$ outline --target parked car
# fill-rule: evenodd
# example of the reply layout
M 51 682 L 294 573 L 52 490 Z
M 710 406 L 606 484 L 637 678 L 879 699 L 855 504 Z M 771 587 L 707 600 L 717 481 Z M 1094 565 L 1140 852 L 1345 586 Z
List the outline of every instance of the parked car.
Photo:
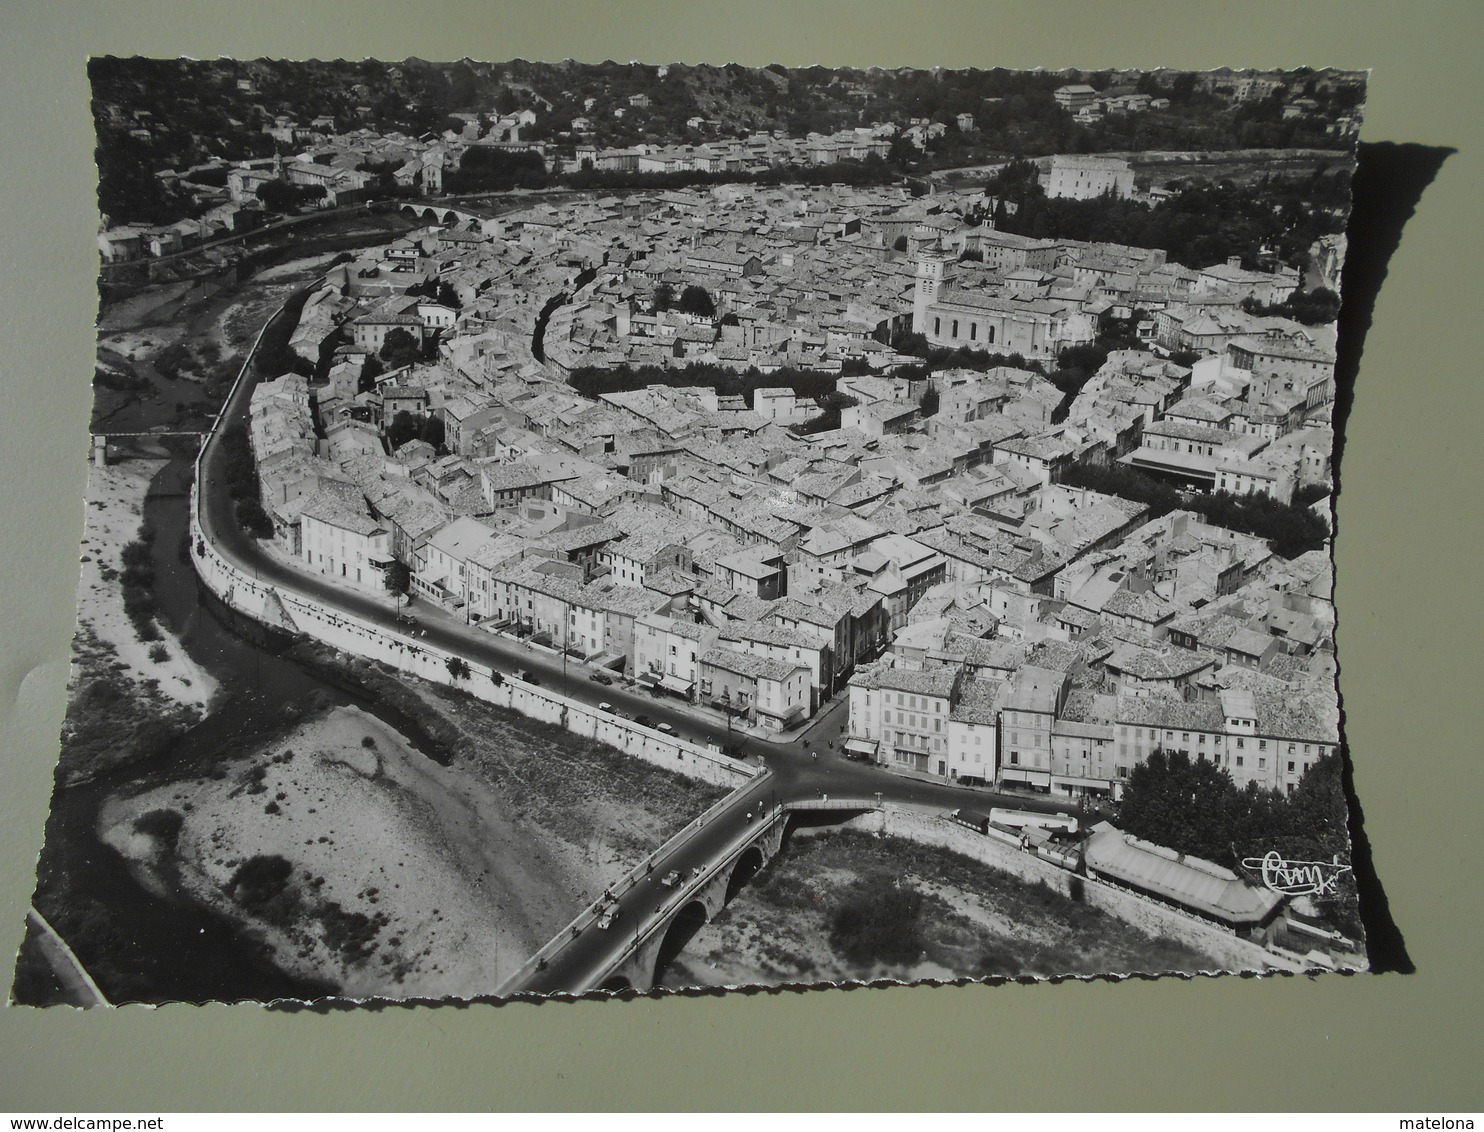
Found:
M 675 732 L 673 727 L 667 723 L 659 723 L 656 729 L 663 733 L 674 736 Z
M 680 871 L 671 869 L 662 879 L 661 882 L 665 887 L 673 887 L 679 883 L 680 879 Z
M 644 727 L 653 728 L 654 724 L 653 720 L 642 713 L 633 717 L 633 722 L 640 726 Z
M 613 678 L 605 672 L 601 671 L 595 671 L 590 675 L 589 679 L 602 685 L 608 686 L 614 683 Z
M 541 683 L 540 679 L 533 673 L 527 671 L 519 674 L 522 680 L 533 685 L 539 686 Z
M 602 702 L 597 706 L 601 712 L 612 714 L 614 711 L 612 703 Z

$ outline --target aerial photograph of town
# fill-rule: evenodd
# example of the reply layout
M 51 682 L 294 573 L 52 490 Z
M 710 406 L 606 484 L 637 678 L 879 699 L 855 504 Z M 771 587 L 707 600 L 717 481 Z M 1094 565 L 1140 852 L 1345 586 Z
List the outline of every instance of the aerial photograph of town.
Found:
M 1367 970 L 1344 775 L 1332 591 L 1337 314 L 1366 74 L 1352 71 L 885 70 L 577 62 L 191 60 L 97 57 L 88 62 L 99 178 L 97 355 L 72 666 L 52 804 L 9 998 L 17 1004 L 455 1000 L 714 992 L 726 988 Z

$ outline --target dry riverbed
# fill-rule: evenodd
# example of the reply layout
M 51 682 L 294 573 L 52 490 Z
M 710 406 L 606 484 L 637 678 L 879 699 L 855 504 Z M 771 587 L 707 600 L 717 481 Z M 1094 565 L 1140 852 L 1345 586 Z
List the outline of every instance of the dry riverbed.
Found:
M 716 919 L 699 930 L 663 980 L 671 987 L 822 984 L 885 979 L 903 981 L 1001 977 L 1193 972 L 1218 966 L 1213 960 L 1177 940 L 1150 937 L 1124 922 L 1042 886 L 1032 885 L 957 854 L 895 838 L 880 839 L 853 830 L 794 835 L 786 848 Z
M 86 494 L 86 521 L 81 546 L 81 569 L 77 593 L 78 627 L 114 653 L 132 681 L 154 680 L 160 692 L 171 701 L 204 712 L 217 685 L 210 675 L 190 658 L 164 626 L 156 622 L 160 641 L 142 641 L 125 613 L 119 581 L 124 547 L 139 538 L 145 497 L 151 482 L 165 464 L 165 459 L 131 458 L 103 467 L 91 466 Z
M 414 681 L 413 695 L 436 718 L 420 720 L 441 739 L 436 751 L 418 750 L 391 728 L 361 710 L 341 706 L 306 719 L 281 738 L 192 780 L 179 781 L 108 802 L 99 821 L 103 839 L 133 863 L 137 876 L 153 890 L 212 906 L 265 940 L 277 965 L 294 974 L 332 982 L 347 997 L 471 997 L 489 994 L 593 897 L 721 792 L 625 757 L 620 752 Z
M 111 767 L 148 758 L 160 752 L 207 711 L 218 687 L 213 677 L 189 657 L 178 639 L 156 618 L 141 619 L 150 637 L 147 641 L 125 611 L 123 583 L 125 573 L 124 548 L 140 539 L 144 500 L 150 482 L 166 462 L 162 459 L 131 459 L 104 467 L 91 467 L 86 496 L 86 522 L 80 548 L 80 575 L 77 590 L 77 622 L 73 641 L 68 704 L 58 776 L 60 784 L 77 783 Z

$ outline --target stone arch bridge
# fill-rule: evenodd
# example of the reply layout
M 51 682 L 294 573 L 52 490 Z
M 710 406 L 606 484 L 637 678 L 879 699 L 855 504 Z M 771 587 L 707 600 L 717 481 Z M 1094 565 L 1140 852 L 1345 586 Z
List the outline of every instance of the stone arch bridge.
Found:
M 497 992 L 502 996 L 652 989 L 666 966 L 679 955 L 697 930 L 716 917 L 754 876 L 780 851 L 790 821 L 841 821 L 879 807 L 879 799 L 812 799 L 770 803 L 745 787 L 708 813 L 713 826 L 733 820 L 738 824 L 684 871 L 675 868 L 677 862 L 689 864 L 688 844 L 699 840 L 706 823 L 695 823 L 638 869 L 628 885 L 619 885 L 584 912 L 541 950 Z M 617 905 L 619 913 L 607 929 L 597 926 L 605 906 Z M 661 880 L 671 869 L 681 873 L 679 881 L 669 888 Z M 747 821 L 734 801 L 745 800 Z
M 501 230 L 500 219 L 460 207 L 417 201 L 408 201 L 398 206 L 398 211 L 405 213 L 415 220 L 420 220 L 427 224 L 445 226 L 457 226 L 486 235 L 498 236 Z

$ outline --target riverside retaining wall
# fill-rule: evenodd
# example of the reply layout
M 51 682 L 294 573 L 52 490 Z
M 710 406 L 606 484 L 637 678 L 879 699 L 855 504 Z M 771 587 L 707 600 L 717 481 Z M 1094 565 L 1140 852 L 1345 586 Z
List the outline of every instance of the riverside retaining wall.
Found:
M 731 789 L 749 783 L 763 769 L 717 755 L 687 740 L 669 736 L 503 673 L 504 683 L 494 683 L 491 666 L 463 657 L 470 675 L 458 679 L 449 672 L 448 661 L 458 654 L 332 608 L 306 596 L 248 576 L 225 559 L 199 529 L 194 488 L 191 527 L 192 558 L 199 577 L 211 592 L 235 611 L 271 627 L 312 637 L 332 648 L 389 666 L 400 672 L 457 689 L 480 699 L 612 745 L 625 753 L 686 776 Z

